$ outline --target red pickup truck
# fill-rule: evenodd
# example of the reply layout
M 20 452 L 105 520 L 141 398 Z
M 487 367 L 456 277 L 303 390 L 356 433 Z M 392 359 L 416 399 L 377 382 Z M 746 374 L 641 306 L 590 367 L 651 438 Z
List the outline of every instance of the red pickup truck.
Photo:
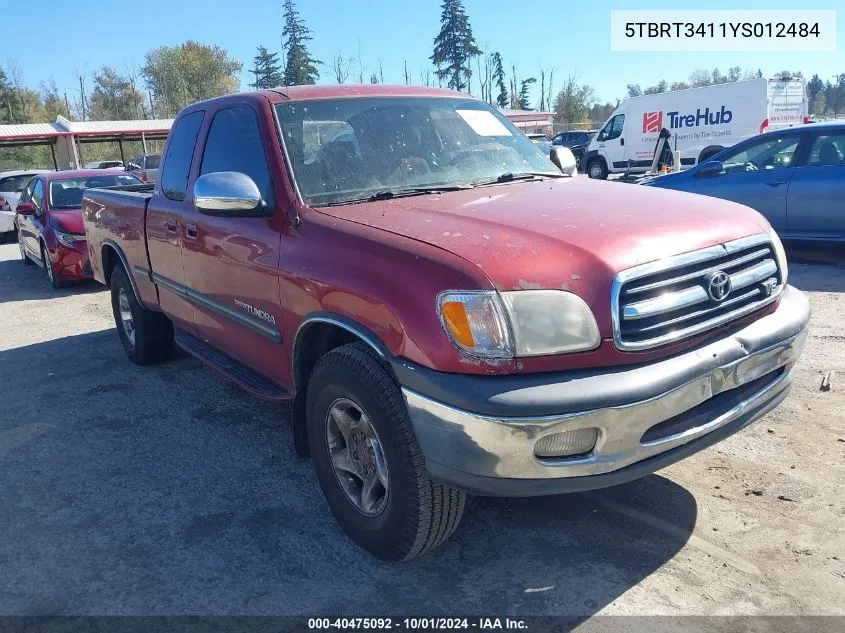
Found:
M 223 97 L 185 107 L 173 123 L 156 185 L 85 191 L 84 222 L 95 279 L 110 286 L 117 331 L 130 359 L 141 365 L 166 360 L 175 343 L 257 396 L 292 404 L 296 453 L 311 457 L 330 509 L 352 539 L 382 560 L 406 560 L 434 548 L 457 529 L 467 493 L 509 496 L 545 495 L 609 486 L 641 477 L 718 442 L 763 415 L 787 397 L 811 315 L 805 295 L 787 284 L 787 262 L 780 242 L 763 217 L 749 208 L 718 199 L 631 185 L 591 181 L 559 168 L 501 115 L 482 101 L 448 90 L 374 85 L 291 87 Z

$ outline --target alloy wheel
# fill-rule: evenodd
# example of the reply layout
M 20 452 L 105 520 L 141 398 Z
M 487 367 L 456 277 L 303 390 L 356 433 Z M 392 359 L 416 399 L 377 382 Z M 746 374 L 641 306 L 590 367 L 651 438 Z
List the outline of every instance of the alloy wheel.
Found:
M 118 303 L 121 325 L 126 336 L 133 348 L 135 344 L 135 327 L 131 309 L 128 298 L 124 289 L 120 287 L 118 298 Z
M 42 250 L 43 254 L 43 262 L 46 273 L 51 284 L 54 283 L 54 273 L 50 259 L 48 254 L 46 248 Z
M 381 442 L 369 418 L 357 404 L 346 398 L 338 398 L 329 407 L 325 421 L 328 452 L 336 478 L 348 500 L 362 513 L 368 516 L 379 515 L 386 507 L 389 493 L 389 484 L 387 466 Z

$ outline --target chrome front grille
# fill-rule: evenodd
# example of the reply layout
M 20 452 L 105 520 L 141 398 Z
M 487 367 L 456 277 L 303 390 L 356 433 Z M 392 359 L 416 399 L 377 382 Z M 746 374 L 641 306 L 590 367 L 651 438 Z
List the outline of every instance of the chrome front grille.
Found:
M 654 262 L 624 271 L 614 280 L 612 295 L 613 335 L 618 348 L 631 351 L 648 349 L 701 333 L 750 313 L 774 301 L 783 289 L 784 282 L 775 251 L 768 235 L 759 235 Z

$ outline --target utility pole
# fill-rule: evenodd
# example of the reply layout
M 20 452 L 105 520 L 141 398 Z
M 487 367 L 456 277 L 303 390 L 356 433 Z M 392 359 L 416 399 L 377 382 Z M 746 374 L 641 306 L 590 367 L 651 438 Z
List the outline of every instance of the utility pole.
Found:
M 86 105 L 84 85 L 84 78 L 80 73 L 79 78 L 79 82 L 80 86 L 82 118 L 83 122 L 87 120 L 86 117 Z

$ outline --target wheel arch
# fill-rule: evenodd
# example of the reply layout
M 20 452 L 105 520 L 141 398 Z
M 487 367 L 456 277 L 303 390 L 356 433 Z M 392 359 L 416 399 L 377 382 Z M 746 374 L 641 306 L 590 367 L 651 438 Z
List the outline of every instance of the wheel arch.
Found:
M 111 240 L 105 240 L 101 247 L 101 263 L 105 284 L 106 286 L 110 286 L 111 275 L 114 268 L 119 263 L 124 269 L 130 282 L 135 297 L 139 304 L 143 305 L 132 270 L 125 255 L 119 245 Z
M 386 361 L 392 358 L 392 354 L 376 334 L 366 326 L 347 316 L 326 312 L 318 312 L 307 315 L 297 329 L 291 347 L 292 377 L 294 388 L 294 395 L 292 425 L 296 453 L 301 457 L 309 457 L 309 451 L 306 426 L 306 395 L 308 378 L 319 358 L 335 348 L 354 342 L 363 342 L 380 358 Z
M 349 342 L 360 341 L 366 344 L 380 357 L 386 360 L 393 356 L 375 333 L 367 327 L 352 318 L 338 314 L 326 312 L 318 312 L 305 317 L 296 331 L 291 349 L 292 367 L 292 374 L 295 389 L 299 391 L 318 358 L 334 348 Z

